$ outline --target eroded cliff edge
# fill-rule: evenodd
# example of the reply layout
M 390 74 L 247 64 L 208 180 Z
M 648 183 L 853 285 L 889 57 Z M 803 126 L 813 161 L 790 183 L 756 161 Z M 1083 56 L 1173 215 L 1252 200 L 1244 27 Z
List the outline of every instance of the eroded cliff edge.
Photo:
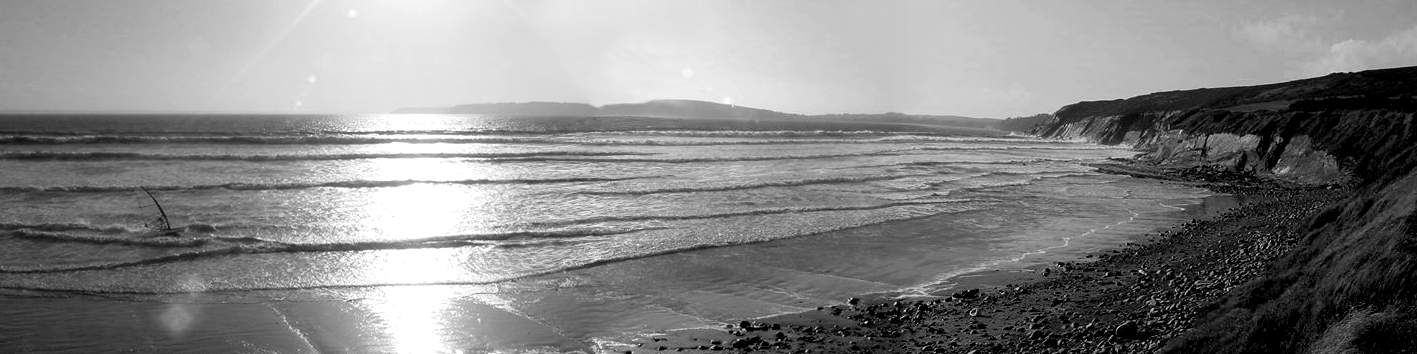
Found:
M 1121 100 L 1082 102 L 1061 108 L 1052 120 L 1032 131 L 1043 137 L 1131 145 L 1141 152 L 1138 159 L 1165 166 L 1186 167 L 1209 165 L 1302 184 L 1353 184 L 1356 192 L 1346 201 L 1312 219 L 1299 248 L 1283 258 L 1263 278 L 1236 289 L 1210 307 L 1200 325 L 1167 345 L 1171 352 L 1385 352 L 1417 348 L 1417 292 L 1417 172 L 1417 66 L 1340 74 L 1269 85 L 1163 92 Z

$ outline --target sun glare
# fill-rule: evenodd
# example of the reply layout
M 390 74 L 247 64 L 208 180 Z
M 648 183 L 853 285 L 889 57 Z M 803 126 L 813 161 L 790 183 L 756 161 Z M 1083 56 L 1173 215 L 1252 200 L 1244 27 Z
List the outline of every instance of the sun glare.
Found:
M 420 184 L 402 187 L 384 188 L 370 195 L 370 210 L 365 220 L 386 239 L 406 239 L 448 235 L 456 232 L 462 209 L 462 204 L 470 202 L 449 196 L 446 190 L 437 186 Z
M 385 334 L 389 336 L 394 350 L 400 353 L 437 353 L 450 352 L 454 349 L 449 347 L 449 338 L 446 338 L 446 325 L 444 321 L 450 300 L 455 294 L 451 288 L 444 286 L 392 286 L 380 288 L 381 300 L 373 306 L 384 327 Z

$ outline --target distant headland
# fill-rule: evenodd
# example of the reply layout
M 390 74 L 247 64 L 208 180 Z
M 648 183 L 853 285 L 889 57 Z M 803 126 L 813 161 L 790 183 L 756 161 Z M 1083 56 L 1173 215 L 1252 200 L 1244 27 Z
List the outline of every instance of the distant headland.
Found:
M 413 107 L 396 109 L 393 113 L 456 114 L 480 114 L 506 116 L 626 116 L 672 118 L 751 120 L 778 121 L 787 120 L 863 121 L 882 123 L 937 125 L 989 129 L 999 129 L 1005 120 L 948 115 L 927 115 L 890 112 L 884 113 L 807 115 L 774 111 L 765 109 L 703 101 L 679 99 L 663 99 L 637 103 L 623 103 L 598 106 L 582 103 L 546 102 L 492 103 L 466 104 L 443 107 Z M 1052 116 L 1036 117 L 1039 124 Z

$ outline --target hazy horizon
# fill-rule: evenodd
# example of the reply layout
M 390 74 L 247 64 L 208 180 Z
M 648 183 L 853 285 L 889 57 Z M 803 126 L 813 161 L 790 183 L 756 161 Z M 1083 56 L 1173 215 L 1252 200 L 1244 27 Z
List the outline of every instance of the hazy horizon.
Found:
M 1076 101 L 1123 98 L 1159 91 L 1272 83 L 1339 72 L 1417 64 L 1417 3 L 1392 0 L 1356 2 L 1330 1 L 1175 2 L 1122 0 L 1063 2 L 711 2 L 416 1 L 334 0 L 256 2 L 250 1 L 6 1 L 0 5 L 0 96 L 0 112 L 386 113 L 398 108 L 501 102 L 578 102 L 599 105 L 665 99 L 693 99 L 805 114 L 898 112 L 998 118 L 1046 113 Z
M 266 114 L 279 115 L 293 114 L 304 115 L 338 115 L 342 114 L 365 115 L 392 114 L 422 114 L 420 113 L 397 113 L 392 111 L 400 109 L 435 108 L 448 108 L 461 105 L 494 104 L 552 103 L 559 104 L 587 104 L 597 108 L 619 104 L 639 104 L 654 101 L 681 101 L 685 100 L 712 103 L 722 103 L 697 99 L 677 98 L 657 98 L 644 101 L 634 102 L 610 102 L 599 104 L 583 102 L 541 101 L 466 102 L 437 106 L 418 106 L 398 107 L 386 112 L 327 112 L 305 111 L 296 112 L 284 111 L 246 111 L 232 110 L 228 111 L 214 110 L 209 111 L 189 110 L 133 110 L 129 111 L 109 110 L 0 110 L 0 114 L 83 114 L 106 115 L 149 114 L 165 115 L 170 114 L 248 115 L 262 115 Z M 1019 116 L 999 117 L 979 117 L 950 114 L 903 112 L 839 112 L 805 113 L 778 110 L 770 107 L 761 107 L 742 105 L 735 105 L 740 107 L 769 110 L 781 113 L 806 115 L 807 116 L 845 114 L 864 114 L 868 115 L 891 114 L 900 114 L 920 116 L 956 116 L 970 118 L 997 119 L 1011 118 L 1041 114 L 1049 114 L 1053 112 L 1041 112 Z

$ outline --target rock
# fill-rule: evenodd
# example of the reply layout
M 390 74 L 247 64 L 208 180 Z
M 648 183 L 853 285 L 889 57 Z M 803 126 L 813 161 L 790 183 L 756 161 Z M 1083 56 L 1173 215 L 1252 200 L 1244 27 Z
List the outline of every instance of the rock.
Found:
M 853 297 L 847 300 L 847 304 L 854 306 L 859 304 L 861 299 Z
M 1027 334 L 1028 338 L 1035 339 L 1042 339 L 1048 337 L 1050 333 L 1046 331 L 1042 330 L 1035 330 L 1031 331 Z
M 954 293 L 952 297 L 956 298 L 965 299 L 971 299 L 977 297 L 981 293 L 977 288 Z
M 1051 338 L 1051 337 L 1047 339 L 1042 343 L 1044 346 L 1050 347 L 1054 347 L 1058 345 L 1059 344 L 1057 339 L 1055 338 Z
M 1117 337 L 1124 338 L 1132 338 L 1137 336 L 1139 329 L 1138 325 L 1132 321 L 1127 321 L 1115 328 L 1114 333 Z
M 763 343 L 762 339 L 758 337 L 749 337 L 747 338 L 741 338 L 734 341 L 731 344 L 733 348 L 742 349 L 748 348 L 756 344 Z

